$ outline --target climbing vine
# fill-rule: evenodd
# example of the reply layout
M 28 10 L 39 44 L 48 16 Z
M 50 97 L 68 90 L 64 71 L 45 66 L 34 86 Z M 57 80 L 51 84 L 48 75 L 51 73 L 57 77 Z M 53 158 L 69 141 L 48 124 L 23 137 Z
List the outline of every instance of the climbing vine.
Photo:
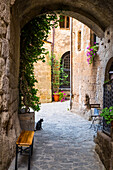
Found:
M 28 111 L 30 106 L 33 110 L 37 111 L 40 109 L 39 106 L 40 105 L 39 98 L 36 94 L 37 94 L 38 89 L 35 89 L 35 83 L 37 83 L 37 81 L 34 75 L 34 63 L 38 62 L 38 60 L 42 60 L 42 62 L 45 62 L 44 57 L 45 54 L 47 54 L 47 52 L 45 48 L 43 46 L 44 42 L 43 41 L 47 40 L 48 35 L 50 31 L 53 26 L 57 27 L 58 21 L 56 14 L 51 14 L 49 15 L 43 15 L 35 18 L 25 25 L 21 31 L 20 44 L 20 63 L 19 82 L 19 109 L 21 109 L 23 105 L 24 106 L 26 107 L 26 111 Z

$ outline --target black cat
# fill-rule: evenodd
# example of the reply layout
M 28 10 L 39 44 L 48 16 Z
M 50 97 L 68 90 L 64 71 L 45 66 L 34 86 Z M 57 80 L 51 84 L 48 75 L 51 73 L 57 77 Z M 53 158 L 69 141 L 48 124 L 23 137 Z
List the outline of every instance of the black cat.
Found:
M 34 131 L 41 130 L 42 129 L 42 125 L 43 119 L 40 119 L 36 124 L 36 130 Z

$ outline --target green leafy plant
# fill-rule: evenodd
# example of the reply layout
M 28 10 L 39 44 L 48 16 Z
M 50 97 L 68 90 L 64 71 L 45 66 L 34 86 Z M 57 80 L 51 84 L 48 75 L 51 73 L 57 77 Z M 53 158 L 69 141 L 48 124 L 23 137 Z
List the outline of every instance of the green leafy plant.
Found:
M 104 110 L 103 108 L 101 114 L 99 115 L 105 118 L 103 119 L 105 119 L 107 124 L 110 124 L 113 120 L 113 106 L 108 107 L 110 108 L 105 107 Z
M 20 63 L 19 82 L 19 109 L 21 109 L 24 105 L 26 109 L 26 111 L 30 109 L 28 108 L 31 107 L 34 111 L 38 111 L 40 109 L 39 104 L 40 106 L 39 97 L 37 97 L 37 93 L 38 89 L 35 89 L 35 83 L 37 83 L 37 81 L 34 75 L 34 63 L 38 62 L 38 60 L 42 60 L 42 62 L 45 62 L 44 57 L 45 54 L 47 54 L 47 52 L 45 48 L 43 48 L 43 44 L 44 44 L 43 40 L 46 41 L 49 33 L 52 27 L 57 27 L 58 21 L 56 14 L 52 14 L 48 15 L 43 15 L 35 18 L 28 23 L 23 27 L 21 31 L 20 44 Z
M 51 65 L 52 69 L 52 73 L 53 75 L 52 80 L 53 88 L 53 92 L 59 92 L 59 87 L 64 84 L 69 84 L 69 81 L 67 80 L 68 76 L 68 74 L 64 72 L 64 68 L 62 64 L 61 65 L 61 60 L 58 61 L 55 56 L 55 55 L 51 56 L 50 55 L 49 65 Z
M 107 80 L 103 82 L 105 83 L 104 84 L 109 82 L 111 80 Z
M 87 58 L 88 56 L 87 60 L 88 64 L 91 64 L 92 63 L 95 56 L 96 56 L 96 52 L 98 51 L 98 46 L 95 42 L 94 45 L 95 46 L 91 46 L 87 47 L 88 51 L 87 52 Z
M 59 100 L 62 102 L 66 100 L 65 97 L 66 99 L 66 93 L 63 91 L 59 92 L 60 97 L 59 95 Z

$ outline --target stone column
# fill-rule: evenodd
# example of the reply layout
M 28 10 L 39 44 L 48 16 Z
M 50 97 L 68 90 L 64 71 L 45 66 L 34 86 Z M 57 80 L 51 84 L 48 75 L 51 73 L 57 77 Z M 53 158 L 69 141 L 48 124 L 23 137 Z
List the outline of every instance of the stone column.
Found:
M 0 169 L 2 169 L 3 165 L 5 162 L 5 160 L 3 164 L 3 158 L 5 151 L 5 149 L 9 146 L 5 146 L 3 145 L 4 137 L 6 134 L 5 127 L 6 129 L 9 118 L 8 111 L 9 91 L 9 43 L 10 37 L 9 33 L 10 25 L 10 1 L 2 0 L 0 3 L 0 146 L 2 146 L 0 149 L 1 154 L 0 155 Z M 3 151 L 4 149 L 4 153 Z
M 18 24 L 15 23 L 19 21 L 12 17 L 11 8 L 10 0 L 1 0 L 0 3 L 0 170 L 4 170 L 7 169 L 10 162 L 15 152 L 15 142 L 20 130 L 20 128 L 18 118 L 18 85 L 19 59 L 19 32 L 20 34 Z M 12 5 L 15 2 L 13 1 L 15 0 L 11 1 Z M 17 36 L 18 38 L 15 37 Z

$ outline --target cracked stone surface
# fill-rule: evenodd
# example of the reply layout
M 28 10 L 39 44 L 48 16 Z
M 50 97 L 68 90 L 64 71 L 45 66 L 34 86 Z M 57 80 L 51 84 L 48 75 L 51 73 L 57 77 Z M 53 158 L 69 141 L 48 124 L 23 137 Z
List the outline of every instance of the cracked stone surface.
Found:
M 93 141 L 93 135 L 95 135 L 95 133 L 93 129 L 89 129 L 91 122 L 88 121 L 84 119 L 78 115 L 69 111 L 68 112 L 69 105 L 69 101 L 65 101 L 67 102 L 48 103 L 44 104 L 41 105 L 41 110 L 37 113 L 35 118 L 36 122 L 41 118 L 45 119 L 44 120 L 43 125 L 43 129 L 40 131 L 36 131 L 35 133 L 34 144 L 34 150 L 33 154 L 31 158 L 31 170 L 105 170 L 105 169 L 94 150 L 95 144 Z M 28 162 L 28 157 L 26 156 L 20 155 L 18 161 L 18 170 L 27 170 Z M 11 164 L 9 170 L 14 170 L 15 164 L 15 159 L 14 159 Z

